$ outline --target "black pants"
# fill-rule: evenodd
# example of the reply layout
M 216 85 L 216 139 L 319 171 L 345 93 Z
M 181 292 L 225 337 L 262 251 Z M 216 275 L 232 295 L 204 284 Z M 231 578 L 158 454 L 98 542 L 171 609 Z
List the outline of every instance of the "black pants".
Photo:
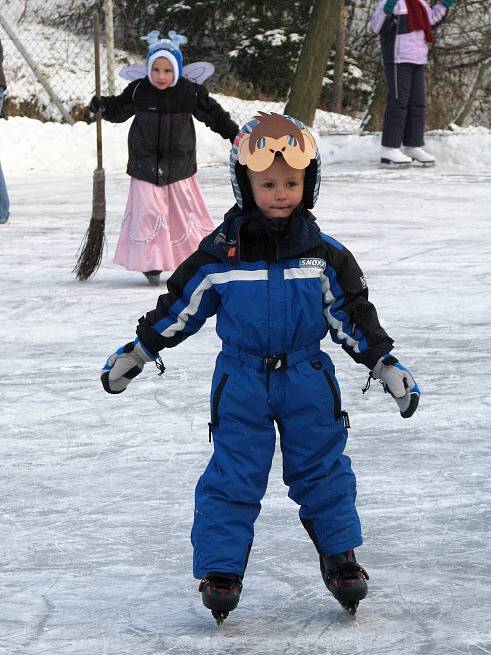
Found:
M 382 136 L 382 146 L 394 148 L 398 148 L 402 145 L 416 147 L 424 145 L 424 124 L 425 100 L 424 65 L 403 63 L 399 64 L 385 64 L 385 71 L 388 91 Z

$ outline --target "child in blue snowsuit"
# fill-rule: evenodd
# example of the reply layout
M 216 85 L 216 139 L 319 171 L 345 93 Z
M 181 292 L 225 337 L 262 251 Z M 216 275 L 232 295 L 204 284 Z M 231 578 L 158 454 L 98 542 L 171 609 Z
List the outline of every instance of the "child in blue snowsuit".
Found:
M 118 349 L 106 362 L 101 377 L 106 392 L 121 393 L 147 362 L 154 360 L 163 368 L 158 352 L 175 346 L 199 330 L 207 318 L 216 314 L 216 330 L 223 343 L 212 380 L 210 429 L 215 451 L 196 488 L 193 536 L 195 577 L 201 580 L 202 600 L 220 623 L 237 605 L 254 534 L 253 526 L 261 507 L 274 452 L 276 423 L 281 439 L 284 477 L 291 498 L 300 505 L 300 518 L 319 553 L 322 575 L 327 587 L 351 614 L 367 592 L 367 574 L 357 562 L 353 550 L 362 543 L 360 523 L 355 506 L 356 484 L 349 457 L 344 455 L 348 423 L 331 359 L 319 347 L 327 332 L 357 362 L 366 365 L 375 379 L 380 379 L 396 400 L 402 415 L 409 418 L 417 407 L 420 392 L 410 373 L 390 353 L 394 343 L 380 325 L 374 306 L 369 302 L 366 281 L 352 254 L 340 243 L 320 231 L 309 209 L 314 206 L 320 186 L 320 158 L 313 136 L 298 120 L 274 114 L 262 114 L 245 125 L 237 135 L 230 156 L 230 169 L 236 204 L 226 215 L 223 223 L 202 241 L 197 251 L 177 268 L 168 281 L 168 293 L 159 296 L 156 308 L 140 319 L 135 340 Z

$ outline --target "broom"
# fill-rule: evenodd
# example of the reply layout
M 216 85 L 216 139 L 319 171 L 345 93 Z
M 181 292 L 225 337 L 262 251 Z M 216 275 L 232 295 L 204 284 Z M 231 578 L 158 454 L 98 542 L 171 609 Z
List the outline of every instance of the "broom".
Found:
M 102 163 L 102 142 L 101 113 L 100 108 L 96 113 L 97 161 L 97 166 L 93 174 L 93 191 L 92 214 L 88 228 L 79 250 L 80 255 L 73 270 L 78 280 L 86 280 L 100 267 L 105 241 L 105 224 L 106 210 L 105 187 L 105 174 Z M 99 15 L 97 7 L 94 13 L 94 39 L 95 61 L 95 75 L 96 95 L 99 100 L 101 96 L 100 70 Z

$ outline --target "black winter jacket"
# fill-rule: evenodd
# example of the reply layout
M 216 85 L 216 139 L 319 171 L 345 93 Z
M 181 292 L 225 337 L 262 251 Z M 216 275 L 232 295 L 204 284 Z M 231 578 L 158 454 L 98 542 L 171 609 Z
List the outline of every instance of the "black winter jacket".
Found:
M 226 139 L 233 140 L 239 129 L 219 103 L 210 97 L 205 87 L 185 79 L 180 78 L 175 86 L 160 90 L 153 86 L 148 78 L 131 82 L 120 96 L 102 97 L 102 115 L 104 119 L 116 123 L 123 122 L 134 115 L 134 119 L 129 131 L 128 140 L 129 156 L 127 172 L 132 177 L 161 186 L 192 176 L 197 171 L 196 152 L 196 136 L 193 121 L 193 116 Z

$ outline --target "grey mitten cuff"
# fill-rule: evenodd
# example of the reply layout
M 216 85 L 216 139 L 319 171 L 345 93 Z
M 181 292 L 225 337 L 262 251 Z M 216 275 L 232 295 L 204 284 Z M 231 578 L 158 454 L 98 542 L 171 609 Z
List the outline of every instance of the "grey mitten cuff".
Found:
M 137 339 L 135 342 L 129 342 L 120 348 L 108 358 L 101 372 L 101 380 L 103 387 L 108 393 L 115 394 L 122 393 L 133 379 L 143 371 L 144 364 L 155 359 L 143 347 Z

